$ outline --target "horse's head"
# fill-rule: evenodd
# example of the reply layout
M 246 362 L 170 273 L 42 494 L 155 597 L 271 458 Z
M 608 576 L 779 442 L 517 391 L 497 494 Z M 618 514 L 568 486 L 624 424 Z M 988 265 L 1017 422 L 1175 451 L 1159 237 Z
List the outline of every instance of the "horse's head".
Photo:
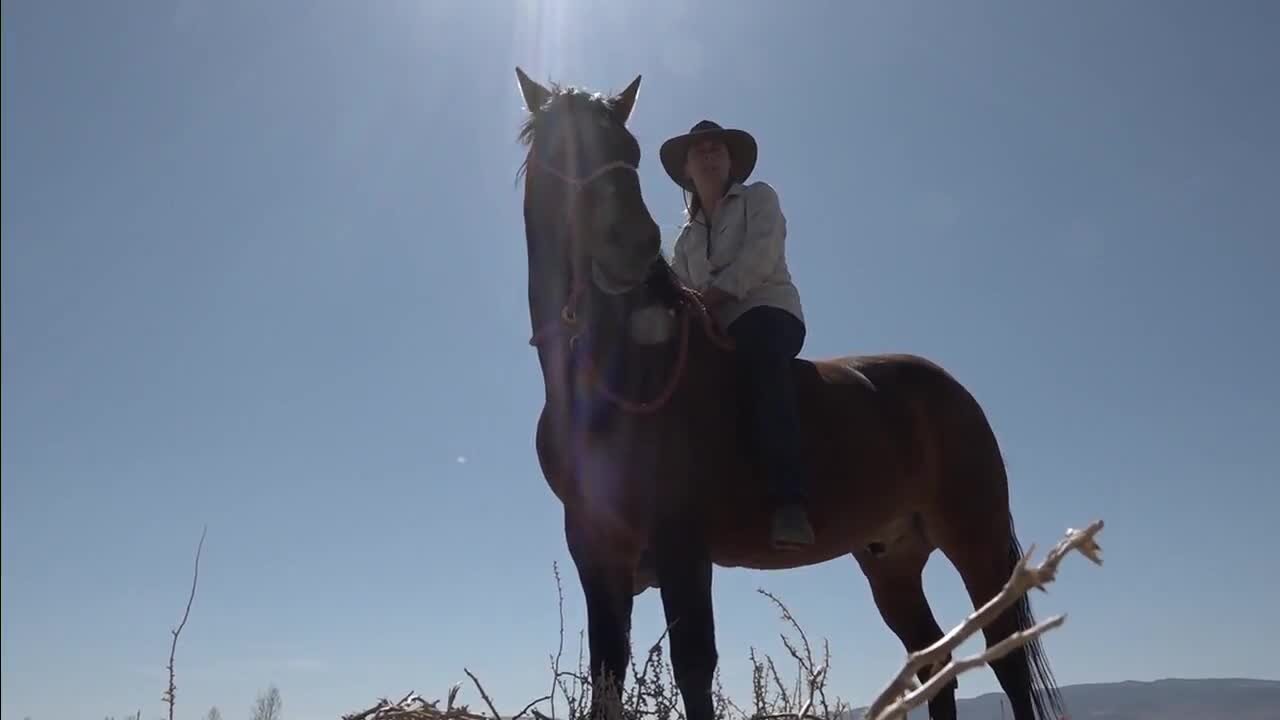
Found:
M 625 407 L 641 407 L 618 399 L 619 395 L 657 398 L 652 407 L 662 407 L 680 375 L 686 344 L 670 347 L 677 321 L 674 308 L 688 299 L 662 254 L 660 230 L 644 203 L 638 177 L 639 145 L 625 125 L 634 108 L 640 78 L 612 97 L 570 89 L 546 89 L 517 69 L 520 90 L 530 113 L 520 137 L 530 148 L 523 170 L 526 174 L 524 213 L 530 265 L 530 305 L 536 330 L 531 342 L 543 348 L 545 367 L 556 367 L 554 385 L 572 389 L 578 385 L 561 373 L 574 367 L 586 370 L 577 380 L 595 379 L 600 391 Z M 651 389 L 652 377 L 669 377 L 668 388 Z M 596 393 L 585 388 L 577 401 L 589 403 Z M 589 410 L 597 427 L 604 416 Z M 688 338 L 686 318 L 682 337 Z
M 533 271 L 543 275 L 534 281 L 564 300 L 566 294 L 587 292 L 589 284 L 608 294 L 620 294 L 639 287 L 648 277 L 653 262 L 660 257 L 660 231 L 643 200 L 638 175 L 641 148 L 625 125 L 635 105 L 640 77 L 612 98 L 575 89 L 545 88 L 517 68 L 519 87 L 529 113 L 520 138 L 530 148 L 524 168 L 526 175 L 525 209 Z

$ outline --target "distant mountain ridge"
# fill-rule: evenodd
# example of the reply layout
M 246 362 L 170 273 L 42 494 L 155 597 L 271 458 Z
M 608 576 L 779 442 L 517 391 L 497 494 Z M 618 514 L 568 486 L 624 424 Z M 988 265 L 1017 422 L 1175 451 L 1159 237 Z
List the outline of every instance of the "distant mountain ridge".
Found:
M 1069 720 L 1280 720 L 1280 681 L 1243 678 L 1207 678 L 1203 679 L 1165 679 L 1153 681 L 1130 681 L 1069 685 L 1060 690 Z M 957 701 L 958 720 L 1012 720 L 1004 694 L 996 692 Z M 928 720 L 927 709 L 920 708 L 909 714 L 909 720 Z M 851 716 L 860 719 L 865 708 L 859 708 Z

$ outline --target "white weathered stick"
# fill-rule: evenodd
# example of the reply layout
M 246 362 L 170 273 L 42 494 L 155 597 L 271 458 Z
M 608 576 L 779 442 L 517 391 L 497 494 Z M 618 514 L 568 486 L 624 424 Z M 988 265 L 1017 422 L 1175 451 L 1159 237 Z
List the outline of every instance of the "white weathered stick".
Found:
M 905 717 L 908 711 L 926 703 L 958 675 L 999 658 L 1064 622 L 1066 616 L 1059 615 L 1014 634 L 980 654 L 959 660 L 952 660 L 932 675 L 927 683 L 912 690 L 916 675 L 925 667 L 936 667 L 970 636 L 986 627 L 1006 609 L 1032 588 L 1041 588 L 1055 579 L 1058 564 L 1071 551 L 1078 551 L 1097 565 L 1101 565 L 1101 549 L 1093 537 L 1103 528 L 1103 521 L 1098 520 L 1082 530 L 1068 529 L 1066 535 L 1047 555 L 1044 561 L 1036 567 L 1028 567 L 1027 563 L 1034 546 L 1020 559 L 1009 579 L 999 593 L 934 644 L 920 651 L 909 654 L 905 663 L 890 683 L 873 702 L 864 716 L 870 720 L 894 720 Z

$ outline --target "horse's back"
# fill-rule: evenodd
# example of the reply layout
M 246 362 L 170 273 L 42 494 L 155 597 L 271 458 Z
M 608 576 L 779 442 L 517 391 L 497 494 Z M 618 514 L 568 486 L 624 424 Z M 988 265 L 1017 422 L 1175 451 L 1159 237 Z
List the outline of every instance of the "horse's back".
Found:
M 879 354 L 854 354 L 824 358 L 798 357 L 793 363 L 800 379 L 819 383 L 826 387 L 855 385 L 874 390 L 904 383 L 935 382 L 952 384 L 956 382 L 948 372 L 937 363 L 925 357 L 909 353 L 883 353 Z
M 838 429 L 859 432 L 887 431 L 898 437 L 908 430 L 902 423 L 912 424 L 920 419 L 912 415 L 920 409 L 921 402 L 938 396 L 939 390 L 948 395 L 960 385 L 939 365 L 921 356 L 909 354 L 870 354 L 814 359 L 801 357 L 792 361 L 798 401 L 807 431 L 828 432 Z

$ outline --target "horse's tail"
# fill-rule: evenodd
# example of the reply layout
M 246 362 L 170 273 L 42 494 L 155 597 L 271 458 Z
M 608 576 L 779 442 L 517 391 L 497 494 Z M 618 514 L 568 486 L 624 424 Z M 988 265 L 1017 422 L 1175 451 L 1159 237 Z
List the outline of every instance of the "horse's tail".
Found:
M 1046 720 L 1057 720 L 1066 716 L 1060 691 L 1038 636 L 1023 646 L 1027 674 L 1031 682 L 1030 693 L 1037 717 Z M 1014 613 L 1018 631 L 1024 631 L 1034 626 L 1036 622 L 1031 607 L 1028 593 L 1023 593 L 1007 611 Z M 1021 560 L 1024 555 L 1010 517 L 1009 528 L 1008 570 L 1011 575 L 1014 568 Z

